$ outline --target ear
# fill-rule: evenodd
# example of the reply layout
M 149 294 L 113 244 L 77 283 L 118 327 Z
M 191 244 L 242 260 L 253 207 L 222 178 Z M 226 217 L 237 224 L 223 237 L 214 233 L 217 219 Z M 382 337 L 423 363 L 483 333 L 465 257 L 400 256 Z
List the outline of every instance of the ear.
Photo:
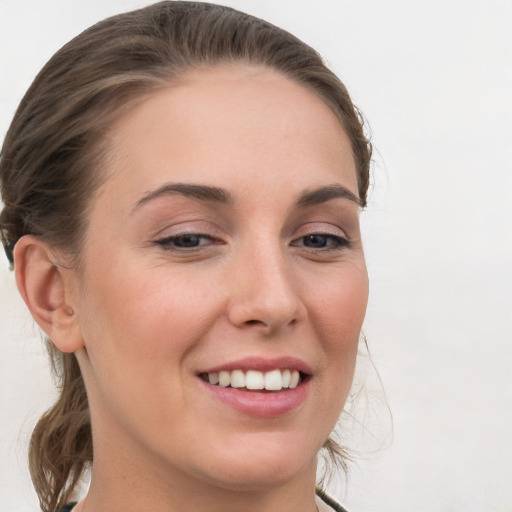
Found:
M 70 273 L 74 273 L 72 269 L 67 269 L 58 263 L 55 253 L 50 246 L 35 236 L 25 235 L 19 239 L 15 246 L 14 253 L 14 265 L 17 286 L 34 319 L 60 351 L 68 353 L 74 352 L 83 347 L 83 341 L 76 313 L 77 308 L 73 299 L 76 295 Z

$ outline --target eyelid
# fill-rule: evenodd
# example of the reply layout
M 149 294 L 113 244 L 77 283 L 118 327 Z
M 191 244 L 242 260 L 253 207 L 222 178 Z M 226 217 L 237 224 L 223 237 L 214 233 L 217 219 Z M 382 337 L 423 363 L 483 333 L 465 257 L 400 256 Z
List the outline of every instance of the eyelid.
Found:
M 295 231 L 295 235 L 291 241 L 290 245 L 297 248 L 302 251 L 306 251 L 309 254 L 325 255 L 329 254 L 333 255 L 338 254 L 351 247 L 352 243 L 346 232 L 337 225 L 329 222 L 317 222 L 304 223 Z M 314 236 L 323 237 L 327 238 L 326 245 L 318 247 L 306 243 L 307 238 Z
M 328 233 L 322 233 L 318 232 L 316 233 L 312 233 L 301 236 L 293 240 L 291 244 L 292 246 L 303 247 L 313 251 L 320 252 L 332 250 L 340 250 L 350 246 L 351 242 L 345 237 Z M 314 236 L 329 238 L 336 243 L 333 245 L 327 245 L 323 247 L 309 247 L 304 243 L 298 243 L 299 241 L 303 241 L 309 237 L 311 237 Z
M 208 236 L 212 238 L 216 238 L 220 236 L 220 232 L 219 228 L 209 222 L 200 220 L 195 220 L 193 221 L 184 221 L 171 224 L 166 224 L 156 231 L 152 237 L 155 240 L 190 235 L 201 235 Z
M 215 246 L 224 245 L 222 241 L 207 234 L 203 233 L 195 233 L 188 232 L 184 233 L 177 233 L 157 239 L 153 244 L 163 251 L 175 255 L 176 257 L 181 256 L 183 257 L 196 255 L 196 257 L 205 256 L 212 253 L 211 252 Z M 191 237 L 187 242 L 186 237 Z M 196 246 L 195 242 L 198 242 Z
M 219 245 L 223 243 L 222 231 L 210 223 L 200 220 L 182 222 L 172 225 L 168 225 L 152 237 L 153 244 L 166 250 L 173 251 L 180 253 L 194 252 L 206 249 L 211 246 L 215 245 Z M 176 240 L 186 236 L 191 237 L 197 237 L 202 238 L 203 242 L 196 246 L 186 247 L 181 247 L 172 243 Z M 205 244 L 204 239 L 208 239 Z
M 157 239 L 155 243 L 162 244 L 174 240 L 186 237 L 194 237 L 207 239 L 214 240 L 214 238 L 208 234 L 196 232 L 186 232 L 182 233 L 177 233 L 162 237 Z
M 332 236 L 342 238 L 349 240 L 349 237 L 345 230 L 334 224 L 327 222 L 311 222 L 303 225 L 296 231 L 297 235 L 293 238 L 297 239 L 305 236 L 316 235 Z

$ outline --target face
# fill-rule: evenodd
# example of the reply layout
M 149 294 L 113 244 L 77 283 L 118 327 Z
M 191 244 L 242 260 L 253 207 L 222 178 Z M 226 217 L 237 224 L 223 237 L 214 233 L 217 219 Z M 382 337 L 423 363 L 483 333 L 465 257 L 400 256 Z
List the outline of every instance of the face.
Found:
M 164 475 L 226 488 L 250 489 L 314 475 L 317 452 L 335 425 L 351 386 L 359 335 L 367 300 L 367 276 L 360 236 L 356 173 L 349 141 L 333 112 L 309 90 L 269 70 L 239 67 L 190 72 L 179 85 L 157 92 L 127 114 L 112 130 L 112 150 L 107 165 L 108 179 L 93 200 L 80 277 L 76 276 L 79 298 L 76 308 L 84 346 L 78 354 L 89 395 L 95 440 L 95 465 L 114 464 L 121 458 L 141 476 L 159 478 Z

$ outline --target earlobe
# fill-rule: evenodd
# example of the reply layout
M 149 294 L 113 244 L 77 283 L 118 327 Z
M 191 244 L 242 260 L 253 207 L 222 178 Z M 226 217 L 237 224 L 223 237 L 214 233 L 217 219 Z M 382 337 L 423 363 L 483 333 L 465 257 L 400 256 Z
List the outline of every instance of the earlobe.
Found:
M 34 319 L 61 352 L 74 352 L 83 347 L 83 341 L 75 312 L 76 308 L 72 301 L 69 279 L 65 279 L 64 272 L 70 272 L 57 263 L 54 253 L 47 243 L 32 235 L 25 235 L 18 240 L 14 249 L 15 273 L 17 286 Z

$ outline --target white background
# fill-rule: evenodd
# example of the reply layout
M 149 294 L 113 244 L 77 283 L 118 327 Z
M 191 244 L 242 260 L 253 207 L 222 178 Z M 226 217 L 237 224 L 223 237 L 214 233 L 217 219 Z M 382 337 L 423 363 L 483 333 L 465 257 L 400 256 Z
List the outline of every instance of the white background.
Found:
M 376 150 L 374 183 L 368 210 L 362 215 L 372 292 L 365 329 L 394 419 L 394 438 L 389 447 L 369 454 L 367 440 L 376 435 L 371 449 L 388 438 L 388 424 L 378 395 L 367 410 L 370 433 L 359 447 L 354 433 L 355 449 L 362 451 L 352 468 L 347 487 L 343 482 L 333 491 L 355 512 L 512 511 L 512 35 L 512 0 L 234 0 L 225 3 L 265 18 L 293 32 L 320 51 L 345 83 L 369 120 Z M 49 404 L 54 394 L 39 337 L 14 289 L 13 276 L 0 259 L 0 512 L 34 512 L 38 506 L 25 468 L 26 442 L 34 421 Z M 17 103 L 41 66 L 65 42 L 92 23 L 108 15 L 148 4 L 143 0 L 0 0 L 0 138 L 4 135 Z

